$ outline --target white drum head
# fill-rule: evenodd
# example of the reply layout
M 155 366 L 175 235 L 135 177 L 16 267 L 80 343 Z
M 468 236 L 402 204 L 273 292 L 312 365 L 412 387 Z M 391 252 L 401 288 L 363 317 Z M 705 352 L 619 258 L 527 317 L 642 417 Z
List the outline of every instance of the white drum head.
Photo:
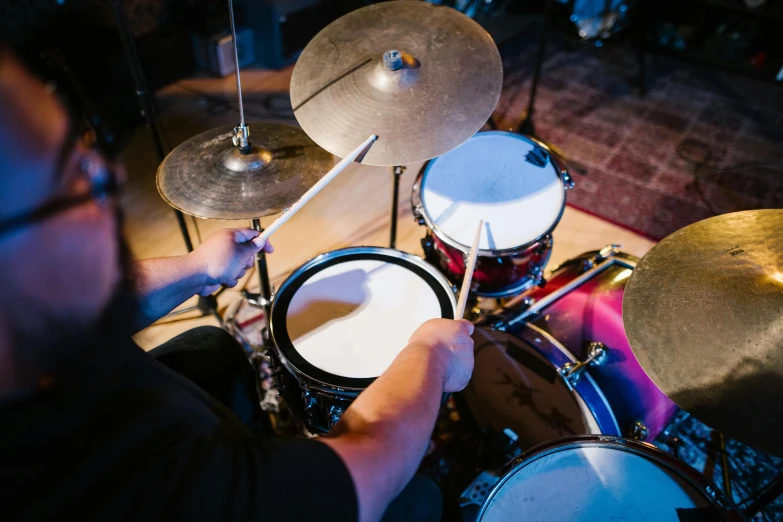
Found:
M 309 275 L 290 297 L 285 312 L 285 330 L 293 352 L 286 355 L 289 360 L 296 354 L 318 370 L 336 376 L 351 378 L 374 378 L 382 374 L 405 346 L 416 329 L 428 319 L 444 317 L 444 307 L 453 309 L 453 293 L 441 276 L 419 260 L 421 266 L 413 270 L 403 258 L 390 261 L 354 257 L 338 260 Z
M 506 522 L 513 521 L 536 522 L 602 522 L 610 520 L 625 520 L 637 522 L 680 522 L 677 510 L 711 506 L 703 494 L 678 475 L 655 461 L 615 446 L 598 444 L 569 446 L 537 458 L 533 456 L 519 465 L 489 500 L 480 522 Z
M 556 167 L 548 159 L 542 167 L 527 160 L 528 152 L 543 150 L 526 137 L 504 132 L 480 132 L 457 148 L 431 161 L 423 174 L 421 184 L 421 198 L 424 210 L 438 229 L 452 240 L 468 248 L 472 243 L 479 221 L 483 220 L 486 226 L 481 238 L 480 249 L 502 250 L 515 248 L 532 242 L 548 232 L 558 222 L 565 203 L 564 186 Z

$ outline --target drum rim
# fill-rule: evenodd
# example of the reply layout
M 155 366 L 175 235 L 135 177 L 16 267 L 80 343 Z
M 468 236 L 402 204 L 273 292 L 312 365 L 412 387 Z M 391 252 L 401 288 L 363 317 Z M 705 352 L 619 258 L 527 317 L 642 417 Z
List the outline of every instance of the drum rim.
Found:
M 622 433 L 611 405 L 600 387 L 589 372 L 584 372 L 577 383 L 571 391 L 580 397 L 594 418 L 603 435 L 620 437 Z M 564 363 L 557 360 L 558 353 L 572 363 L 578 362 L 578 360 L 569 349 L 564 346 L 552 335 L 532 323 L 525 323 L 522 327 L 508 334 L 513 335 L 541 354 L 556 370 L 562 367 Z M 533 343 L 521 335 L 526 328 L 542 338 L 551 345 L 551 349 L 545 349 L 542 343 Z M 603 407 L 602 411 L 598 409 L 599 405 Z
M 570 388 L 565 382 L 558 370 L 559 367 L 550 351 L 543 349 L 516 333 L 489 327 L 476 326 L 477 330 L 481 330 L 491 337 L 496 334 L 503 336 L 509 336 L 523 343 L 525 347 L 544 359 L 558 375 L 560 384 L 566 392 L 572 394 L 577 406 L 582 412 L 591 415 L 595 425 L 601 432 L 590 434 L 595 435 L 599 434 L 613 436 L 620 436 L 619 426 L 611 406 L 600 387 L 589 373 L 584 373 L 580 381 L 575 388 Z M 599 398 L 599 404 L 603 405 L 605 411 L 599 415 L 596 408 L 589 403 L 582 393 L 588 387 L 594 389 L 594 395 Z M 560 350 L 564 356 L 573 362 L 577 361 L 571 352 L 561 345 L 554 343 L 554 350 Z M 549 341 L 551 336 L 544 332 L 541 334 L 546 336 Z M 482 348 L 484 344 L 476 345 L 476 350 Z M 476 360 L 480 354 L 477 350 Z M 602 423 L 601 418 L 607 419 Z M 589 384 L 582 384 L 583 380 Z
M 539 141 L 529 136 L 503 131 L 492 130 L 490 131 L 481 131 L 473 135 L 468 141 L 480 135 L 505 135 L 524 141 L 529 141 L 548 152 L 551 165 L 561 183 L 563 198 L 560 210 L 555 220 L 545 232 L 536 238 L 522 245 L 501 249 L 479 249 L 478 256 L 498 257 L 513 256 L 525 251 L 534 245 L 541 242 L 554 231 L 562 217 L 566 206 L 566 183 L 563 177 L 568 172 L 566 168 L 560 165 L 551 151 Z M 426 175 L 431 167 L 441 156 L 426 161 L 419 172 L 412 188 L 411 203 L 414 216 L 423 220 L 428 229 L 446 244 L 456 249 L 468 253 L 471 245 L 465 245 L 455 240 L 433 221 L 423 202 L 422 187 Z
M 308 386 L 325 391 L 344 392 L 355 394 L 367 388 L 378 377 L 355 378 L 336 375 L 316 367 L 301 356 L 288 337 L 285 322 L 275 318 L 286 312 L 291 299 L 285 299 L 289 290 L 303 275 L 313 268 L 330 261 L 350 256 L 365 255 L 398 260 L 408 265 L 417 267 L 435 280 L 444 293 L 439 295 L 438 287 L 434 287 L 424 278 L 425 283 L 433 289 L 443 310 L 444 303 L 440 298 L 444 296 L 452 316 L 445 318 L 453 319 L 456 315 L 457 304 L 453 286 L 444 276 L 431 265 L 416 255 L 391 248 L 362 246 L 345 248 L 322 253 L 309 260 L 293 271 L 280 286 L 274 296 L 269 316 L 269 326 L 273 350 L 282 364 L 300 383 L 305 382 Z
M 742 520 L 734 511 L 730 511 L 724 500 L 722 492 L 693 468 L 671 455 L 649 443 L 618 437 L 606 435 L 577 435 L 552 440 L 537 445 L 524 452 L 518 457 L 510 461 L 504 466 L 500 480 L 494 485 L 484 501 L 475 520 L 480 522 L 486 513 L 491 500 L 495 498 L 500 489 L 523 467 L 544 457 L 558 452 L 577 447 L 609 447 L 637 455 L 659 464 L 675 474 L 702 494 L 709 504 L 721 511 L 721 518 L 727 521 Z
M 594 258 L 602 251 L 598 250 L 591 250 L 565 260 L 551 270 L 549 278 L 550 279 L 559 271 L 563 269 L 585 260 Z M 634 268 L 640 262 L 640 258 L 634 255 L 621 250 L 617 250 L 606 256 L 606 261 L 612 258 L 616 258 L 634 265 Z

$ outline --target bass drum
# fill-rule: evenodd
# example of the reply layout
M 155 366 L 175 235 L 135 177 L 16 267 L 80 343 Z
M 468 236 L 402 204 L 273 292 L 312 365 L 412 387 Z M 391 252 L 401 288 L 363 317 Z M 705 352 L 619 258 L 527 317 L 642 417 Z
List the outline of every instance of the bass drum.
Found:
M 479 426 L 500 432 L 510 428 L 517 436 L 519 445 L 523 449 L 563 436 L 585 434 L 604 434 L 642 440 L 653 440 L 673 417 L 677 407 L 649 379 L 638 363 L 626 339 L 622 321 L 622 299 L 625 285 L 638 259 L 630 255 L 609 251 L 585 253 L 565 263 L 554 271 L 546 286 L 526 294 L 526 305 L 490 318 L 485 327 L 475 330 L 475 367 L 473 377 L 463 393 L 464 400 L 472 416 Z

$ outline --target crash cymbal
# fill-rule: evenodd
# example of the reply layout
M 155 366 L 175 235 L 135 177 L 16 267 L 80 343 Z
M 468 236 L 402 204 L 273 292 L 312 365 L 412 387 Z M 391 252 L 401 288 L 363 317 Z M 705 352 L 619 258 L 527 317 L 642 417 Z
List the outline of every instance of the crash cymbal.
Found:
M 168 204 L 184 213 L 207 219 L 249 219 L 262 217 L 280 212 L 292 204 L 325 174 L 333 165 L 333 156 L 319 147 L 300 129 L 287 125 L 267 123 L 250 123 L 252 151 L 244 156 L 232 142 L 233 128 L 229 126 L 208 130 L 185 141 L 168 154 L 157 171 L 157 190 Z
M 706 424 L 730 437 L 763 450 L 783 456 L 783 271 L 783 210 L 752 210 L 713 217 L 688 226 L 667 237 L 648 252 L 633 272 L 625 291 L 623 306 L 623 320 L 630 344 L 641 365 L 658 387 L 679 406 Z
M 419 1 L 394 1 L 371 5 L 349 13 L 326 27 L 310 41 L 297 61 L 291 80 L 291 98 L 295 116 L 306 133 L 322 147 L 342 158 L 372 133 L 380 137 L 361 163 L 372 165 L 403 165 L 436 157 L 458 146 L 479 130 L 486 122 L 497 104 L 502 84 L 502 65 L 497 48 L 489 34 L 474 21 L 454 9 Z

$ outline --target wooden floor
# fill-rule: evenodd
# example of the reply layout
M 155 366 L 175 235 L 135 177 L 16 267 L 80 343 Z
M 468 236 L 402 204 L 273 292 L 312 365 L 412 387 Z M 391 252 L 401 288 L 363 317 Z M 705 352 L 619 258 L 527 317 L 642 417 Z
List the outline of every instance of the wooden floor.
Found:
M 272 241 L 276 251 L 268 260 L 272 284 L 279 285 L 290 272 L 307 260 L 321 253 L 348 246 L 368 245 L 388 246 L 391 193 L 391 174 L 388 168 L 352 164 L 275 234 Z M 128 169 L 129 182 L 123 201 L 127 217 L 126 231 L 135 257 L 144 258 L 185 254 L 186 250 L 173 212 L 158 195 L 155 184 L 156 169 L 159 162 L 150 136 L 144 128 L 140 128 L 120 157 Z M 236 113 L 204 100 L 202 93 L 228 98 L 233 104 L 235 97 L 235 79 L 229 77 L 224 79 L 208 78 L 188 79 L 158 92 L 163 129 L 171 144 L 175 145 L 200 132 L 221 125 L 236 125 L 240 119 Z M 626 252 L 641 256 L 654 244 L 645 238 L 582 212 L 567 208 L 554 234 L 554 249 L 549 267 L 554 267 L 564 260 L 586 251 L 600 248 L 610 243 L 620 243 Z M 275 109 L 285 107 L 291 68 L 281 71 L 243 70 L 242 80 L 248 122 L 265 120 L 297 124 L 290 117 L 290 111 Z M 420 239 L 426 230 L 413 221 L 410 206 L 411 187 L 422 164 L 409 165 L 401 181 L 401 202 L 399 210 L 398 248 L 421 256 Z M 218 324 L 214 318 L 201 318 L 172 324 L 154 325 L 137 334 L 136 340 L 144 349 L 149 349 L 183 331 L 201 324 Z M 231 221 L 197 220 L 202 238 L 222 227 L 246 226 L 250 223 Z M 226 291 L 220 297 L 220 306 L 226 306 L 240 298 L 236 291 Z M 248 280 L 248 289 L 258 289 L 257 276 Z M 270 223 L 275 216 L 262 218 L 262 225 Z M 193 223 L 189 218 L 192 234 L 197 242 Z

